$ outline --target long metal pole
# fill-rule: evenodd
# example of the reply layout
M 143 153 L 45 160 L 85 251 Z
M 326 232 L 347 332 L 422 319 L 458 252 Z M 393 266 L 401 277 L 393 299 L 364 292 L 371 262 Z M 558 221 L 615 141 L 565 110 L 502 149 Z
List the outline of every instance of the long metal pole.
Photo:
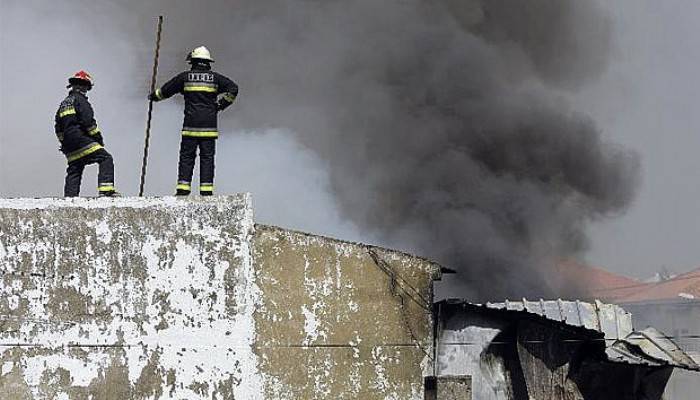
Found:
M 139 193 L 139 197 L 142 197 L 144 192 L 145 180 L 148 156 L 149 145 L 151 125 L 153 106 L 153 100 L 149 100 L 148 115 L 147 120 L 145 140 L 144 151 L 141 174 Z M 151 84 L 149 93 L 154 93 L 156 84 L 156 79 L 158 66 L 161 37 L 163 20 L 163 16 L 158 16 L 158 22 L 156 42 L 154 61 L 152 75 Z

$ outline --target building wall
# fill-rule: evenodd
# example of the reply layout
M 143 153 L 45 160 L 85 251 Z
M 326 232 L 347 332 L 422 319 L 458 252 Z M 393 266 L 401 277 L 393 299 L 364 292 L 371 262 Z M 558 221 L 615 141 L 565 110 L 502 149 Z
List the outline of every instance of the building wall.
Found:
M 267 227 L 255 228 L 249 195 L 208 199 L 39 199 L 0 200 L 0 390 L 3 399 L 154 399 L 167 398 L 246 399 L 349 398 L 386 399 L 422 399 L 423 369 L 430 371 L 431 317 L 421 304 L 407 298 L 409 283 L 424 298 L 431 299 L 431 281 L 440 274 L 437 266 L 427 261 L 395 252 Z M 395 273 L 404 277 L 406 282 L 389 277 Z
M 524 392 L 524 382 L 514 383 L 508 361 L 517 361 L 517 347 L 514 339 L 508 331 L 513 322 L 478 313 L 445 309 L 439 311 L 439 325 L 437 347 L 437 376 L 471 376 L 471 390 L 474 399 L 485 400 L 514 400 L 519 398 L 517 391 Z

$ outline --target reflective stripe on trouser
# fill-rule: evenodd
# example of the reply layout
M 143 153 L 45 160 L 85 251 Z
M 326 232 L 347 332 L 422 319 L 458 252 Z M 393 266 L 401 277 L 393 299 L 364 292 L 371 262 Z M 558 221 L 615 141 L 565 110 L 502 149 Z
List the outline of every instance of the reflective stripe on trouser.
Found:
M 216 140 L 212 138 L 181 137 L 180 151 L 178 171 L 178 182 L 191 182 L 193 173 L 197 149 L 199 147 L 200 155 L 200 182 L 207 183 L 213 187 L 214 177 L 214 168 L 215 148 Z
M 201 128 L 187 127 L 183 127 L 181 132 L 183 136 L 189 137 L 206 138 L 218 138 L 218 132 L 217 128 Z
M 114 166 L 112 157 L 103 147 L 88 155 L 68 164 L 66 175 L 64 190 L 64 196 L 69 197 L 79 196 L 82 177 L 82 174 L 86 165 L 97 163 L 99 165 L 98 180 L 98 188 L 108 183 L 114 191 L 113 181 L 114 183 Z
M 98 183 L 98 191 L 101 192 L 111 192 L 115 191 L 114 184 L 111 182 L 102 182 Z
M 200 183 L 200 187 L 199 188 L 200 192 L 204 192 L 211 193 L 214 191 L 214 187 L 213 183 Z
M 178 183 L 176 187 L 177 190 L 191 191 L 191 183 L 188 181 L 178 181 Z
M 103 146 L 96 142 L 93 142 L 79 149 L 72 152 L 66 154 L 67 160 L 70 163 L 80 159 L 101 149 L 103 149 Z

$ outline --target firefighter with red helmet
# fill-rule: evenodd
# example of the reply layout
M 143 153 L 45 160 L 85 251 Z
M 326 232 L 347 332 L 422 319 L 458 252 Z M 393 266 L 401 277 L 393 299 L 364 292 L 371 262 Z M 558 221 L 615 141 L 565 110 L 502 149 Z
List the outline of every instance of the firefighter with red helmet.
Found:
M 98 178 L 98 192 L 100 196 L 113 196 L 118 195 L 114 186 L 114 166 L 112 157 L 104 148 L 104 141 L 100 130 L 94 118 L 94 112 L 86 94 L 93 88 L 93 80 L 89 73 L 80 70 L 68 79 L 70 91 L 67 96 L 61 103 L 55 117 L 55 132 L 61 144 L 60 151 L 66 156 L 68 164 L 65 181 L 64 192 L 64 197 L 75 197 L 79 195 L 82 176 L 85 166 L 97 163 L 99 167 Z
M 191 69 L 177 75 L 149 96 L 149 100 L 158 101 L 163 100 L 179 93 L 184 96 L 185 102 L 184 121 L 182 131 L 178 171 L 178 182 L 176 188 L 176 195 L 189 195 L 191 191 L 191 183 L 197 149 L 200 153 L 200 195 L 205 196 L 212 195 L 214 188 L 214 166 L 215 142 L 218 136 L 218 112 L 223 110 L 232 104 L 238 95 L 238 86 L 233 81 L 211 69 L 211 63 L 214 62 L 208 49 L 201 45 L 188 54 L 187 60 L 191 65 Z

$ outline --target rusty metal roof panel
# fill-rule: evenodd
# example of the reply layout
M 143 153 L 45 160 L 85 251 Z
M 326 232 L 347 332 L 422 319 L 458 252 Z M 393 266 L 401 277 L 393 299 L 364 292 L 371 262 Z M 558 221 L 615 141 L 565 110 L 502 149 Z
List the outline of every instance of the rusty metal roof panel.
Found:
M 592 303 L 584 302 L 577 300 L 572 301 L 564 300 L 542 300 L 534 301 L 523 299 L 519 301 L 509 301 L 485 304 L 486 308 L 515 311 L 523 311 L 541 316 L 548 319 L 574 326 L 582 327 L 604 333 L 606 339 L 622 339 L 633 331 L 631 314 L 619 306 L 612 304 L 606 304 L 599 301 Z

